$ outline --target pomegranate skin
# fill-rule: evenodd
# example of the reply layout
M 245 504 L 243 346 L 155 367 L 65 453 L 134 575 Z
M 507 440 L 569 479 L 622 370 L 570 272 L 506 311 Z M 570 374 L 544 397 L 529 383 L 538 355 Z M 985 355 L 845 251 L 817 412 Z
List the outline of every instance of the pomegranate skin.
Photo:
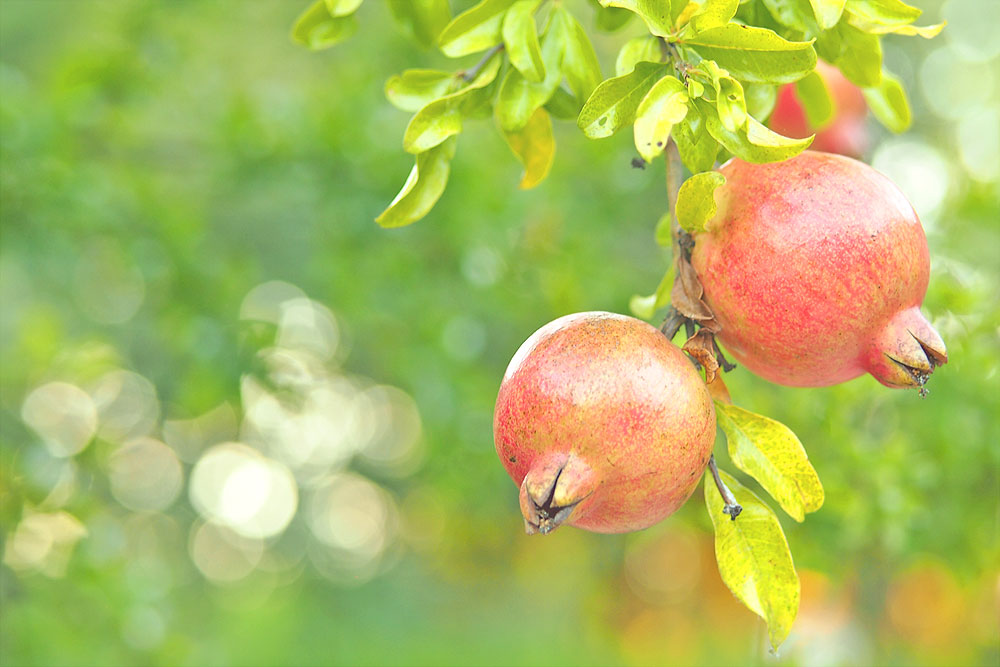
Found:
M 823 127 L 813 127 L 809 124 L 803 107 L 797 96 L 794 84 L 786 84 L 779 89 L 777 101 L 768 123 L 769 127 L 780 134 L 793 138 L 805 138 L 816 133 L 809 150 L 835 153 L 857 158 L 861 157 L 867 150 L 870 142 L 869 132 L 866 126 L 867 104 L 860 89 L 844 77 L 837 68 L 819 60 L 816 70 L 830 93 L 834 108 L 832 118 Z
M 815 387 L 841 383 L 868 372 L 890 387 L 921 387 L 935 367 L 948 361 L 943 341 L 919 311 L 929 280 L 929 254 L 923 229 L 913 208 L 890 180 L 866 164 L 838 155 L 807 151 L 791 160 L 755 166 L 734 158 L 719 170 L 728 180 L 715 192 L 719 210 L 703 232 L 696 234 L 691 262 L 704 287 L 705 297 L 722 328 L 718 338 L 741 364 L 768 381 L 790 386 Z
M 523 344 L 511 360 L 499 389 L 494 418 L 495 447 L 502 463 L 520 489 L 520 502 L 527 532 L 546 533 L 563 523 L 606 534 L 644 529 L 676 511 L 693 492 L 710 457 L 715 437 L 715 413 L 709 391 L 689 360 L 655 328 L 637 319 L 604 312 L 587 312 L 562 317 L 542 327 Z

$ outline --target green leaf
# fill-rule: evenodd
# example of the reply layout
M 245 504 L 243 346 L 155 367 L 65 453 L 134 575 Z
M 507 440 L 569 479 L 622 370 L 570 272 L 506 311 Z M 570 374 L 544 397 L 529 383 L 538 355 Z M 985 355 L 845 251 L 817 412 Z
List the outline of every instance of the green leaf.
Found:
M 617 57 L 615 69 L 617 77 L 630 73 L 638 62 L 661 62 L 663 58 L 658 38 L 647 35 L 630 39 L 622 46 Z
M 547 112 L 542 108 L 538 108 L 523 128 L 513 132 L 503 132 L 505 140 L 523 165 L 525 170 L 519 186 L 522 189 L 530 189 L 539 184 L 548 174 L 554 159 L 555 147 L 551 120 Z
M 675 18 L 680 11 L 679 9 L 675 15 L 672 5 L 686 5 L 686 0 L 626 0 L 600 0 L 602 6 L 626 9 L 640 16 L 646 24 L 650 32 L 657 36 L 666 37 L 671 34 Z
M 354 13 L 360 6 L 363 0 L 324 0 L 329 14 L 334 17 L 340 17 L 347 16 Z
M 730 131 L 736 131 L 745 124 L 747 113 L 745 95 L 741 84 L 718 66 L 714 61 L 704 60 L 699 64 L 699 69 L 708 74 L 712 86 L 716 93 L 716 105 L 719 117 L 726 129 Z
M 781 25 L 801 33 L 814 35 L 819 32 L 809 0 L 762 0 L 768 12 Z
M 654 237 L 658 245 L 665 247 L 672 247 L 671 216 L 669 210 L 660 217 L 655 228 Z M 670 287 L 666 290 L 669 294 Z
M 524 78 L 517 69 L 511 68 L 507 73 L 501 85 L 496 106 L 497 119 L 502 129 L 507 132 L 514 132 L 524 127 L 537 109 L 545 104 L 554 94 L 562 78 L 561 66 L 563 55 L 563 45 L 557 30 L 552 29 L 552 18 L 541 40 L 541 48 L 545 71 L 545 79 L 540 82 L 531 82 Z
M 456 138 L 451 138 L 434 148 L 416 156 L 415 165 L 411 171 L 403 187 L 387 208 L 375 219 L 379 225 L 389 228 L 408 225 L 425 216 L 439 199 L 446 186 L 450 169 L 450 162 L 454 155 L 456 143 Z
M 568 92 L 562 87 L 558 87 L 544 107 L 551 115 L 562 120 L 575 120 L 579 114 L 582 106 L 573 95 Z
M 802 106 L 810 127 L 817 129 L 821 129 L 834 119 L 834 102 L 824 81 L 820 75 L 815 71 L 795 83 L 795 94 Z
M 319 50 L 329 48 L 353 35 L 357 28 L 357 18 L 353 14 L 341 17 L 334 17 L 330 15 L 324 0 L 317 0 L 299 16 L 292 28 L 292 40 L 312 50 Z
M 880 42 L 878 37 L 864 32 L 842 21 L 836 28 L 840 39 L 840 53 L 834 62 L 839 68 L 846 78 L 862 88 L 879 86 L 881 81 L 882 54 Z
M 718 208 L 713 194 L 717 188 L 725 184 L 726 178 L 721 173 L 713 171 L 708 171 L 701 173 L 695 174 L 686 180 L 681 186 L 678 193 L 675 209 L 680 227 L 690 233 L 705 231 L 705 224 L 715 216 Z
M 900 133 L 906 131 L 911 123 L 911 113 L 909 103 L 904 89 L 900 81 L 889 72 L 883 69 L 881 83 L 878 87 L 862 89 L 867 103 L 873 114 L 883 125 L 893 132 Z
M 648 296 L 634 295 L 630 298 L 629 307 L 631 312 L 637 317 L 647 320 L 651 319 L 658 310 L 669 304 L 675 273 L 672 265 L 666 272 L 657 287 L 654 293 Z M 667 224 L 669 228 L 669 214 L 667 214 Z
M 562 40 L 564 50 L 563 54 L 562 69 L 570 88 L 581 102 L 586 101 L 603 78 L 595 51 L 584 29 L 562 4 L 557 4 L 552 11 L 552 29 L 557 31 L 557 37 Z
M 716 402 L 716 412 L 719 425 L 726 434 L 729 454 L 734 464 L 741 470 L 753 477 L 778 503 L 786 513 L 798 522 L 803 522 L 806 513 L 814 512 L 822 506 L 824 499 L 824 492 L 817 473 L 809 461 L 808 456 L 800 441 L 788 427 L 781 423 L 730 404 Z
M 432 101 L 446 94 L 455 81 L 455 74 L 443 71 L 422 69 L 405 70 L 401 75 L 395 75 L 388 80 L 385 86 L 385 94 L 391 104 L 404 111 L 416 111 Z
M 747 109 L 748 113 L 758 120 L 766 119 L 772 112 L 776 103 L 777 97 L 777 87 L 769 84 L 746 84 L 744 87 Z
M 595 25 L 597 29 L 606 32 L 614 32 L 627 25 L 633 14 L 625 9 L 606 7 L 601 6 L 598 0 L 591 0 L 591 4 L 594 6 L 595 14 Z
M 846 0 L 845 10 L 853 17 L 860 20 L 863 24 L 883 26 L 898 26 L 910 24 L 921 16 L 922 11 L 899 0 Z
M 634 141 L 639 154 L 649 163 L 663 152 L 673 126 L 683 119 L 688 109 L 688 100 L 686 88 L 675 76 L 666 75 L 655 84 L 642 99 L 637 109 L 634 124 Z
M 770 30 L 734 24 L 729 24 L 701 32 L 683 41 L 704 58 L 714 60 L 734 77 L 743 81 L 763 83 L 786 83 L 794 81 L 804 76 L 815 68 L 816 54 L 811 42 L 793 42 L 786 40 Z
M 758 122 L 751 116 L 747 117 L 745 126 L 737 132 L 728 131 L 721 121 L 715 108 L 706 102 L 699 101 L 698 108 L 704 117 L 708 133 L 734 155 L 748 162 L 761 163 L 783 161 L 799 154 L 812 143 L 813 136 L 803 139 L 791 139 L 773 132 Z
M 832 28 L 838 23 L 845 8 L 845 0 L 810 0 L 814 15 L 819 27 L 823 30 L 827 30 Z
M 534 14 L 538 6 L 538 0 L 518 0 L 506 13 L 502 26 L 502 36 L 511 63 L 528 81 L 537 82 L 544 80 L 545 70 L 541 54 Z
M 743 510 L 735 520 L 723 513 L 724 503 L 710 475 L 706 475 L 704 482 L 705 501 L 715 530 L 715 549 L 720 575 L 724 583 L 741 602 L 766 621 L 771 645 L 776 648 L 788 635 L 797 614 L 800 596 L 800 586 L 786 538 L 774 512 L 754 494 L 724 472 L 720 471 L 721 478 L 733 493 Z
M 489 49 L 502 41 L 502 24 L 505 13 L 514 4 L 515 0 L 485 0 L 455 17 L 442 31 L 438 39 L 439 48 L 446 56 L 455 58 Z
M 588 137 L 593 139 L 611 136 L 616 131 L 633 123 L 638 106 L 649 90 L 667 71 L 666 65 L 643 62 L 639 62 L 631 73 L 604 81 L 595 90 L 584 106 L 578 118 L 578 125 Z
M 389 9 L 395 20 L 419 43 L 425 47 L 435 46 L 439 36 L 444 28 L 451 20 L 451 13 L 448 0 L 387 0 Z
M 700 9 L 695 12 L 691 19 L 691 25 L 693 29 L 699 32 L 715 27 L 726 25 L 734 17 L 739 6 L 741 0 L 705 0 Z
M 683 164 L 694 174 L 713 170 L 720 144 L 707 131 L 703 117 L 696 109 L 691 108 L 684 120 L 673 131 L 673 137 L 678 149 Z

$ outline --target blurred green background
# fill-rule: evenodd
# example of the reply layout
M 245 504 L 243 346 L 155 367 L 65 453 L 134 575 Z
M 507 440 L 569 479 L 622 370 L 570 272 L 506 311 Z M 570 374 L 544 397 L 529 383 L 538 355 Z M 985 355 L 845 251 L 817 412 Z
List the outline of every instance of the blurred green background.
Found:
M 471 123 L 461 137 L 447 192 L 426 220 L 388 232 L 372 221 L 402 185 L 412 163 L 399 146 L 408 117 L 383 101 L 382 82 L 408 66 L 457 67 L 407 41 L 378 1 L 362 6 L 360 34 L 334 50 L 313 54 L 289 42 L 289 27 L 306 2 L 141 2 L 5 0 L 0 9 L 0 283 L 2 568 L 0 663 L 7 665 L 608 664 L 998 664 L 999 526 L 1000 48 L 996 0 L 920 0 L 927 22 L 951 22 L 938 39 L 886 38 L 886 62 L 910 90 L 916 124 L 905 136 L 879 135 L 870 160 L 906 191 L 924 221 L 934 260 L 925 309 L 948 343 L 951 362 L 933 375 L 930 397 L 882 388 L 870 376 L 827 389 L 788 389 L 767 384 L 738 369 L 726 378 L 737 404 L 788 423 L 803 440 L 826 488 L 826 506 L 799 525 L 781 515 L 804 587 L 800 617 L 778 657 L 767 652 L 763 624 L 726 591 L 715 568 L 710 525 L 699 493 L 674 517 L 642 533 L 606 537 L 566 528 L 544 538 L 524 536 L 514 487 L 495 458 L 491 428 L 493 399 L 506 363 L 521 341 L 545 321 L 579 309 L 625 311 L 631 294 L 651 292 L 669 260 L 652 241 L 653 226 L 666 206 L 661 165 L 632 170 L 631 133 L 593 143 L 566 122 L 557 127 L 558 153 L 551 177 L 535 191 L 516 191 L 521 168 L 488 122 Z M 606 73 L 624 36 L 641 29 L 637 23 L 597 42 Z M 593 20 L 588 2 L 567 3 L 589 29 Z

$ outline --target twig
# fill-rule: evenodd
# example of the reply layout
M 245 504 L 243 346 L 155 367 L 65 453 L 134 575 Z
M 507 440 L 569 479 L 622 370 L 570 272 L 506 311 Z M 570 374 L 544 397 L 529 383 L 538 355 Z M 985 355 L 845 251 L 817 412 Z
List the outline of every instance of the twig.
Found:
M 501 43 L 493 47 L 488 51 L 484 55 L 478 63 L 470 69 L 462 72 L 461 76 L 464 80 L 469 81 L 473 80 L 480 72 L 490 60 L 495 55 L 504 49 L 504 44 Z
M 742 512 L 742 508 L 737 502 L 734 496 L 722 480 L 714 459 L 714 454 L 709 459 L 708 467 L 714 479 L 716 485 L 725 504 L 723 512 L 730 516 L 731 520 L 735 521 L 738 515 Z

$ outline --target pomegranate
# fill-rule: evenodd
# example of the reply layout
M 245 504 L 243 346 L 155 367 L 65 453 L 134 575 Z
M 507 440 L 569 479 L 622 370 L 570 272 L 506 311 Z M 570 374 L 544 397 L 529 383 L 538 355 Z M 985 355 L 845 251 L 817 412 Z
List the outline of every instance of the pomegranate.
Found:
M 869 144 L 869 133 L 866 126 L 867 104 L 860 89 L 844 77 L 837 68 L 819 60 L 816 70 L 830 94 L 833 104 L 833 116 L 823 127 L 812 127 L 808 121 L 802 104 L 797 97 L 794 84 L 786 84 L 779 90 L 777 102 L 768 123 L 772 130 L 791 138 L 805 138 L 815 133 L 815 138 L 809 149 L 835 153 L 857 158 L 864 154 Z
M 733 159 L 720 169 L 727 182 L 714 193 L 720 209 L 696 238 L 690 261 L 704 287 L 704 297 L 722 328 L 718 338 L 741 364 L 768 381 L 791 386 L 823 386 L 844 382 L 867 372 L 889 387 L 921 387 L 936 366 L 948 361 L 944 342 L 919 310 L 929 281 L 929 253 L 923 229 L 913 208 L 892 181 L 862 162 L 838 155 L 808 151 L 786 162 L 757 165 Z
M 542 327 L 524 342 L 511 360 L 500 387 L 494 418 L 495 446 L 501 461 L 520 489 L 520 504 L 527 532 L 547 533 L 564 523 L 597 532 L 614 533 L 644 529 L 676 511 L 693 492 L 710 457 L 715 435 L 715 412 L 709 392 L 691 362 L 653 326 L 630 317 L 603 312 L 587 312 L 562 317 Z

